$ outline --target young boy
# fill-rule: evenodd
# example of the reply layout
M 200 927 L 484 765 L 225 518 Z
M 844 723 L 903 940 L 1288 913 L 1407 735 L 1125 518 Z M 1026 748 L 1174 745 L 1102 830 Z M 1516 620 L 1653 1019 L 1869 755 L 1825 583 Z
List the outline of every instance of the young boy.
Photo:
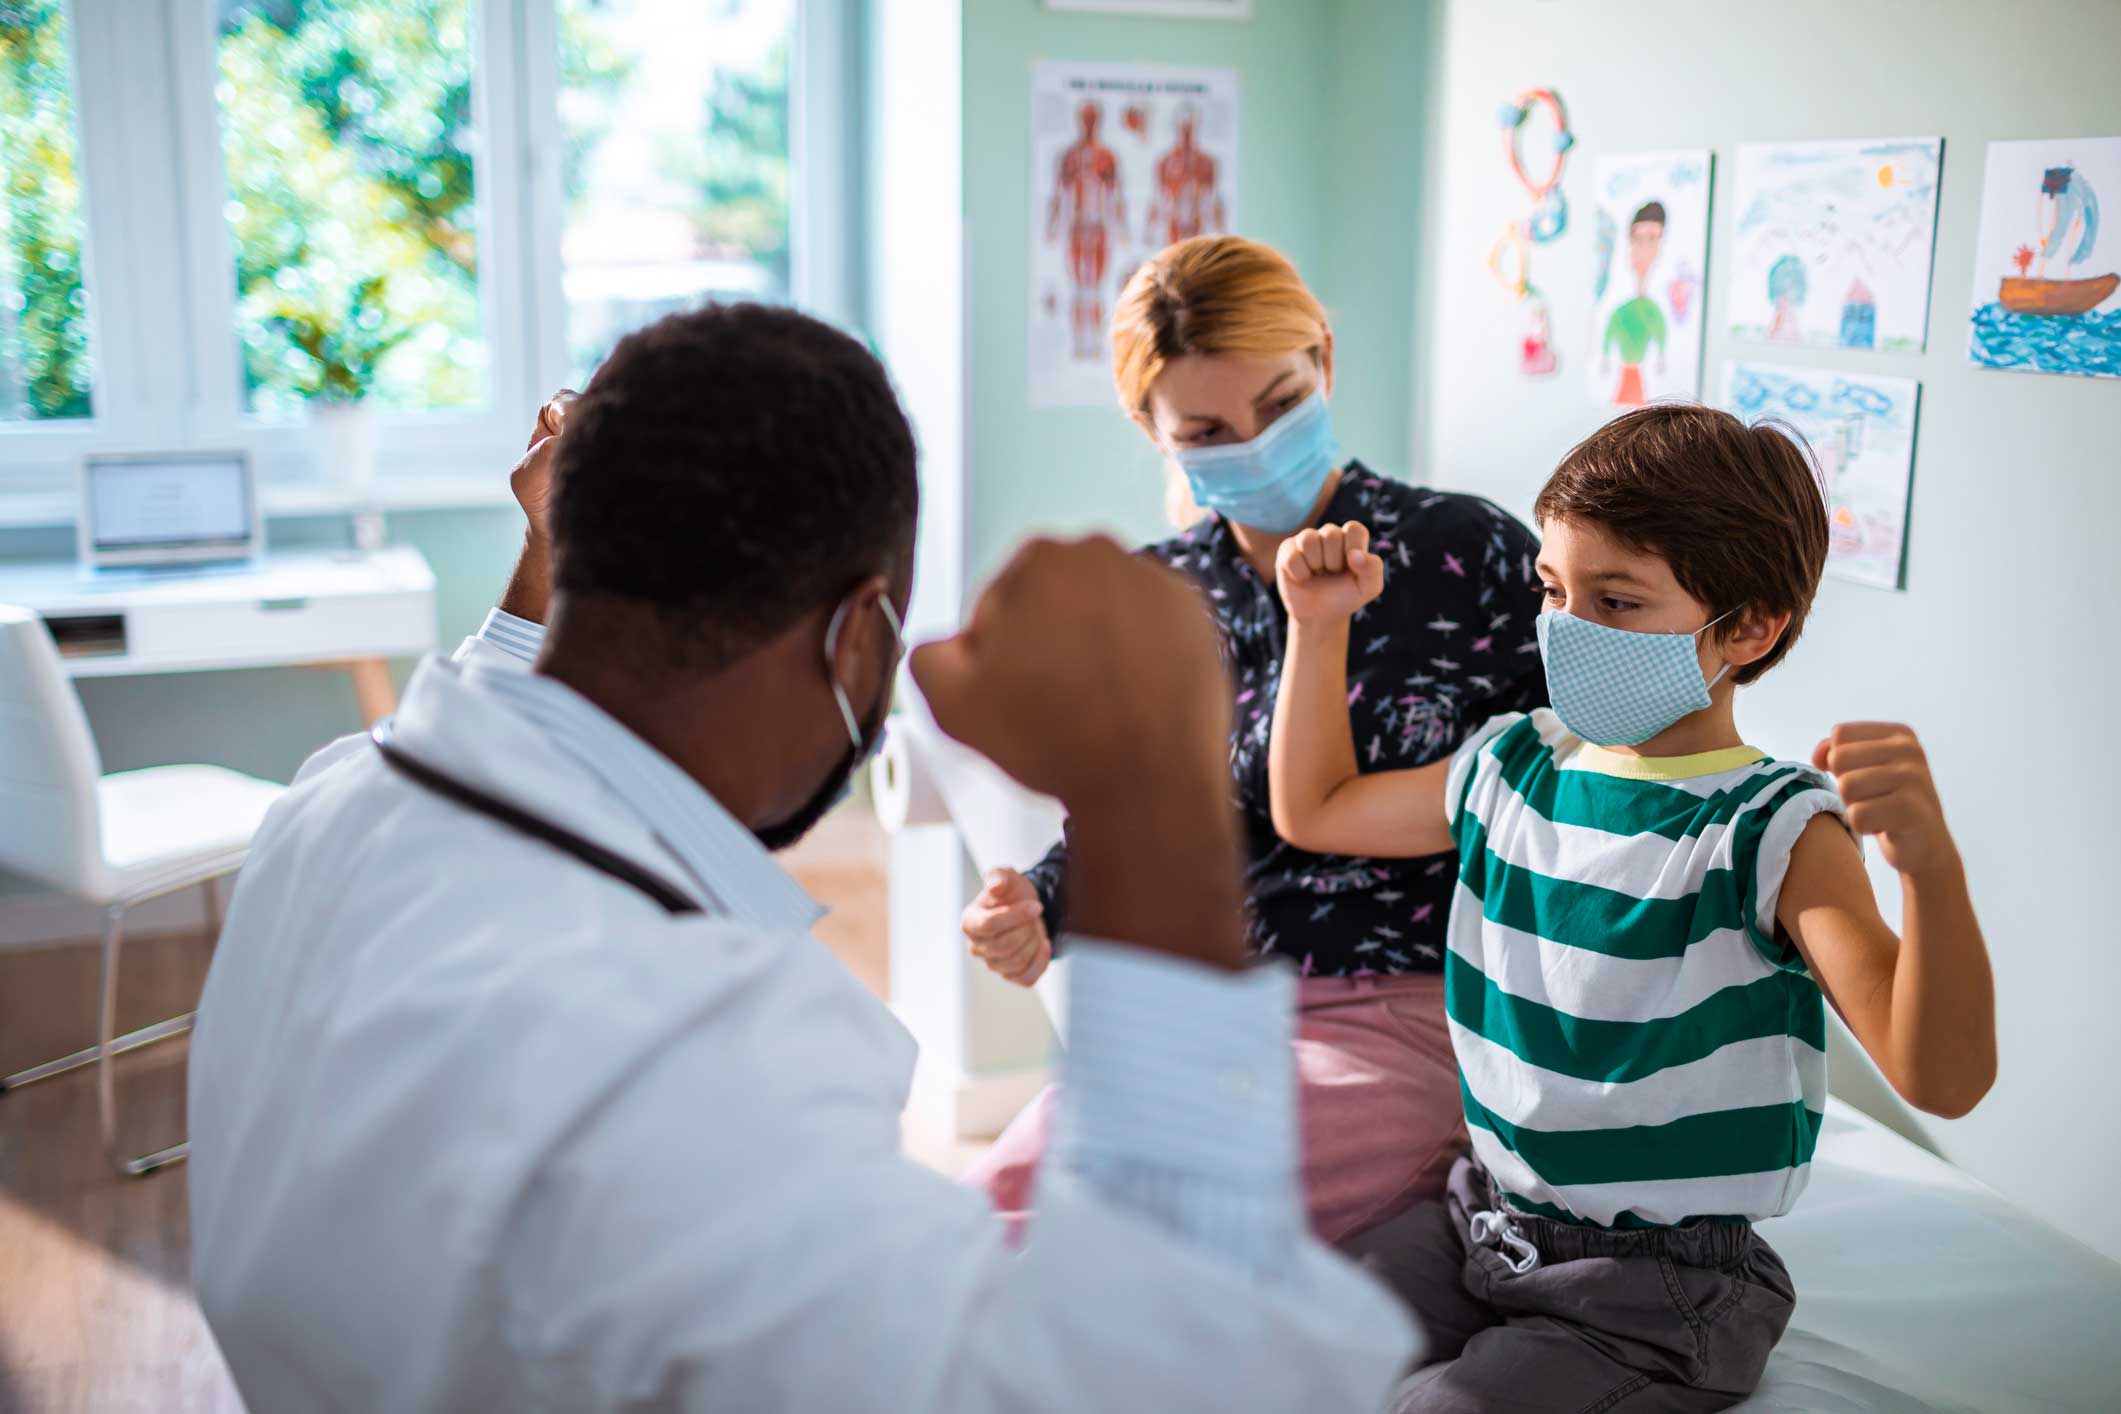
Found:
M 1787 654 L 1811 604 L 1828 548 L 1825 509 L 1806 459 L 1782 433 L 1697 406 L 1657 405 L 1617 418 L 1567 455 L 1537 500 L 1546 606 L 1538 633 L 1553 707 L 1491 720 L 1445 762 L 1416 770 L 1360 772 L 1343 687 L 1351 616 L 1381 589 L 1383 568 L 1360 524 L 1306 532 L 1283 545 L 1277 569 L 1291 624 L 1270 755 L 1271 813 L 1282 837 L 1305 849 L 1354 855 L 1420 855 L 1456 846 L 1460 875 L 1448 935 L 1446 1001 L 1473 1150 L 1454 1170 L 1447 1195 L 1350 1243 L 1425 1322 L 1432 1361 L 1399 1390 L 1399 1411 L 1722 1410 L 1752 1390 L 1795 1302 L 1788 1273 L 1751 1224 L 1788 1211 L 1805 1184 L 1825 1101 L 1824 1003 L 1829 1000 L 1902 1097 L 1937 1115 L 1963 1115 L 1991 1086 L 1996 1066 L 1991 972 L 1961 865 L 1920 746 L 1904 726 L 1838 726 L 1806 767 L 1747 748 L 1734 723 L 1733 696 Z M 1897 939 L 1878 913 L 1855 835 L 1873 835 L 1902 880 L 1906 935 Z

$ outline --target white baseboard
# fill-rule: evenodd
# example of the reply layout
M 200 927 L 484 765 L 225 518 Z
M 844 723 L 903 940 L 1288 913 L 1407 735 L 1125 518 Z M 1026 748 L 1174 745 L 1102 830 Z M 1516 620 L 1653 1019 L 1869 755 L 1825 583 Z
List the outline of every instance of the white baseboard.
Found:
M 0 950 L 77 942 L 94 943 L 100 940 L 104 926 L 102 908 L 66 894 L 25 886 L 25 892 L 0 894 Z M 205 926 L 206 916 L 200 890 L 188 888 L 140 903 L 127 911 L 124 926 L 127 937 L 176 932 L 197 932 Z M 229 893 L 228 881 L 218 883 L 224 917 Z

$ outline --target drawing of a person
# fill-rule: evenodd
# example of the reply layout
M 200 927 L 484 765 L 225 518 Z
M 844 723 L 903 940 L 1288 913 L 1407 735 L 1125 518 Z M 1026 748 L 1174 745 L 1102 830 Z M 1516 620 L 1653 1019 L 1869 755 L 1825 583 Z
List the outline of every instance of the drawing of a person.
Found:
M 1102 292 L 1110 254 L 1112 226 L 1124 226 L 1125 219 L 1117 156 L 1099 140 L 1102 106 L 1094 101 L 1084 101 L 1078 111 L 1080 138 L 1060 156 L 1048 215 L 1048 241 L 1059 241 L 1065 229 L 1069 275 L 1073 291 L 1071 314 L 1074 358 L 1097 359 L 1104 323 Z
M 1770 340 L 1801 341 L 1802 333 L 1797 311 L 1805 301 L 1808 285 L 1808 278 L 1803 261 L 1796 254 L 1787 254 L 1775 261 L 1768 274 L 1768 291 L 1773 307 L 1773 318 L 1767 335 Z
M 1632 216 L 1628 233 L 1629 262 L 1636 280 L 1636 296 L 1613 309 L 1603 336 L 1604 369 L 1609 370 L 1613 354 L 1617 351 L 1623 367 L 1612 401 L 1615 406 L 1637 407 L 1646 401 L 1641 365 L 1653 344 L 1658 352 L 1658 371 L 1662 374 L 1669 329 L 1664 311 L 1648 293 L 1648 280 L 1661 252 L 1667 217 L 1663 203 L 1654 200 L 1644 203 Z

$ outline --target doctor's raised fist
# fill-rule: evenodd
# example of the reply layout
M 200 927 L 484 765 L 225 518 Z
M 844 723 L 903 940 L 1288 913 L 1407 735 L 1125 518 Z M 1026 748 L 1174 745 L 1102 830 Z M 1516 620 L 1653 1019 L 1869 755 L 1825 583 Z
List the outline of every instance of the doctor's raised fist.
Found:
M 1028 787 L 1058 797 L 1071 811 L 1130 806 L 1151 789 L 1210 790 L 1227 798 L 1228 688 L 1206 606 L 1190 583 L 1102 536 L 1071 542 L 1038 539 L 1025 544 L 982 592 L 958 635 L 914 650 L 912 672 L 941 729 L 982 753 Z

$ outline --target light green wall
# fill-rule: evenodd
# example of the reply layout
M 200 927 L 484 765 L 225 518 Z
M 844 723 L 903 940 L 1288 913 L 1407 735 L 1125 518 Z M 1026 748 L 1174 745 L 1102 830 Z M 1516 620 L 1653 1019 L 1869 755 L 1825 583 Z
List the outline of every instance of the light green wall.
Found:
M 2121 685 L 2105 620 L 2114 526 L 2121 523 L 2121 383 L 1974 369 L 1966 360 L 1967 322 L 1986 144 L 1992 140 L 2121 134 L 2112 56 L 2121 46 L 2121 4 L 2036 0 L 2002 8 L 1976 0 L 1787 0 L 1766 29 L 1748 7 L 1617 0 L 1596 6 L 1536 0 L 1456 0 L 1448 8 L 1438 96 L 1442 154 L 1428 205 L 1437 226 L 1422 286 L 1438 330 L 1427 365 L 1431 479 L 1485 492 L 1521 514 L 1561 453 L 1602 419 L 1580 384 L 1588 332 L 1591 234 L 1587 220 L 1533 257 L 1565 366 L 1557 378 L 1530 382 L 1515 374 L 1516 318 L 1480 266 L 1484 249 L 1524 200 L 1503 160 L 1494 112 L 1523 86 L 1546 83 L 1564 95 L 1580 142 L 1564 185 L 1579 214 L 1587 210 L 1591 164 L 1603 153 L 1711 146 L 1718 157 L 1709 261 L 1705 387 L 1714 395 L 1732 356 L 1906 376 L 1922 381 L 1906 591 L 1894 595 L 1829 579 L 1793 657 L 1738 700 L 1741 724 L 1764 749 L 1802 756 L 1838 720 L 1907 720 L 1923 735 L 1969 870 L 1997 970 L 2002 1072 L 1993 1094 L 1966 1120 L 1897 1116 L 1957 1163 L 2109 1253 L 2121 1257 L 2121 1215 L 2108 1181 L 2121 1159 L 2121 1131 L 2107 1121 L 2121 1050 L 2112 1004 L 2121 979 L 2109 896 L 2121 771 L 2104 743 Z M 1747 346 L 1724 337 L 1735 145 L 1752 141 L 1917 136 L 1945 137 L 1927 351 L 1906 355 Z M 1835 1054 L 1835 1088 L 1895 1114 L 1859 1053 Z M 1882 878 L 1881 901 L 1897 917 L 1898 886 Z
M 1053 12 L 1040 0 L 975 0 L 965 6 L 964 60 L 965 204 L 969 288 L 969 456 L 973 581 L 983 578 L 1027 532 L 1108 529 L 1132 541 L 1163 536 L 1161 459 L 1116 408 L 1033 409 L 1029 403 L 1027 361 L 1031 181 L 1029 78 L 1040 59 L 1184 64 L 1235 68 L 1240 72 L 1240 230 L 1289 254 L 1329 307 L 1337 324 L 1341 383 L 1333 412 L 1343 444 L 1384 471 L 1403 470 L 1410 440 L 1411 330 L 1421 169 L 1420 146 L 1409 138 L 1427 97 L 1428 0 L 1256 0 L 1251 21 L 1232 23 Z
M 1322 179 L 1327 220 L 1317 281 L 1337 334 L 1335 423 L 1345 447 L 1380 472 L 1418 480 L 1411 458 L 1417 422 L 1421 361 L 1415 288 L 1422 267 L 1431 106 L 1436 86 L 1432 69 L 1441 10 L 1427 0 L 1338 0 L 1332 5 L 1330 109 Z

